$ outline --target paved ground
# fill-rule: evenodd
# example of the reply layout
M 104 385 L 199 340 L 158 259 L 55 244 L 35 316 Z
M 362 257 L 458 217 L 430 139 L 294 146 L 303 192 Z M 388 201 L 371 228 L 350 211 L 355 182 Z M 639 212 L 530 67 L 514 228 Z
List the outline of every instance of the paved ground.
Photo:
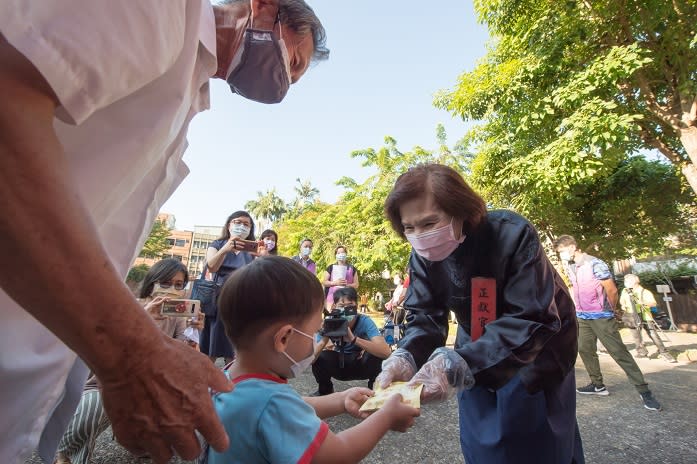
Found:
M 658 359 L 638 359 L 639 363 L 656 397 L 663 405 L 663 411 L 655 412 L 644 409 L 640 398 L 623 373 L 610 357 L 601 355 L 601 364 L 607 386 L 611 393 L 608 397 L 578 397 L 578 418 L 588 464 L 697 464 L 697 363 L 681 362 L 677 364 L 670 364 Z M 457 404 L 452 400 L 445 403 L 425 406 L 415 427 L 405 434 L 390 433 L 363 462 L 375 464 L 448 463 L 463 463 L 458 436 Z M 108 431 L 100 437 L 94 464 L 148 464 L 148 459 L 134 460 L 117 444 L 110 439 L 112 433 Z M 697 348 L 697 334 L 669 333 L 672 343 L 667 346 L 675 353 Z M 303 395 L 314 391 L 317 387 L 310 373 L 292 382 Z M 354 425 L 357 421 L 350 417 L 339 417 L 328 421 L 332 430 L 339 431 Z M 578 386 L 588 384 L 588 378 L 579 359 L 576 370 Z M 336 382 L 336 390 L 366 384 L 363 382 Z M 35 457 L 26 463 L 39 464 L 40 460 Z

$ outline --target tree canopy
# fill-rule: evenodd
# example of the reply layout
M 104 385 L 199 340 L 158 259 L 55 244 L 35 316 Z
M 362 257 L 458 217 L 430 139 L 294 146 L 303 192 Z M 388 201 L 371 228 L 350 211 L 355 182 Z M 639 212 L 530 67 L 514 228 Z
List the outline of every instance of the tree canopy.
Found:
M 166 222 L 158 219 L 153 225 L 150 233 L 147 238 L 145 243 L 140 253 L 140 257 L 155 258 L 160 258 L 170 247 L 167 241 L 170 234 L 170 230 L 167 225 Z
M 608 258 L 644 252 L 657 246 L 658 236 L 667 234 L 670 221 L 679 221 L 678 209 L 691 199 L 681 196 L 679 172 L 697 192 L 697 22 L 697 3 L 692 1 L 636 0 L 574 1 L 474 0 L 479 19 L 488 26 L 492 39 L 488 52 L 474 70 L 461 75 L 455 89 L 437 94 L 435 104 L 466 120 L 481 121 L 465 138 L 465 144 L 474 144 L 477 154 L 471 163 L 472 181 L 493 205 L 513 208 L 528 216 L 546 234 L 577 233 L 585 241 L 598 245 Z M 673 167 L 642 161 L 634 155 L 644 154 L 649 150 L 658 150 Z M 635 232 L 630 241 L 619 223 L 629 219 Z M 666 190 L 650 191 L 657 185 Z
M 308 236 L 314 243 L 313 258 L 318 262 L 318 272 L 323 273 L 325 268 L 335 261 L 334 251 L 336 246 L 343 245 L 348 249 L 349 260 L 359 270 L 361 277 L 360 291 L 371 293 L 376 290 L 383 291 L 392 286 L 391 278 L 388 282 L 381 276 L 386 269 L 390 275 L 404 272 L 410 251 L 410 245 L 395 235 L 383 213 L 385 199 L 399 175 L 418 163 L 431 162 L 440 162 L 465 172 L 463 161 L 467 159 L 458 152 L 452 153 L 445 145 L 445 136 L 443 132 L 441 139 L 443 146 L 438 154 L 416 146 L 411 152 L 400 152 L 395 139 L 386 136 L 384 146 L 378 149 L 369 148 L 352 152 L 351 157 L 360 159 L 363 167 L 371 168 L 377 172 L 361 183 L 349 177 L 340 178 L 337 183 L 347 190 L 335 205 L 318 202 L 310 204 L 297 216 L 285 218 L 278 228 L 281 243 L 280 252 L 284 255 L 291 256 L 297 253 L 300 240 Z

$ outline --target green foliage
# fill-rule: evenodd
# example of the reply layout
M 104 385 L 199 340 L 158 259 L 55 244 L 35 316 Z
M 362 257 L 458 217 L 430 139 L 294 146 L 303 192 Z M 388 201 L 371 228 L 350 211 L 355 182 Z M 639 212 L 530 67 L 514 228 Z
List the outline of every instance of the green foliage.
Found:
M 680 277 L 693 276 L 697 275 L 697 266 L 689 263 L 681 263 L 671 266 L 661 265 L 661 263 L 657 263 L 657 269 L 653 271 L 647 271 L 636 273 L 640 278 L 641 284 L 644 288 L 649 288 L 664 284 L 671 286 L 672 292 L 677 293 L 673 286 L 672 281 Z
M 475 8 L 492 35 L 489 51 L 473 71 L 462 74 L 454 90 L 437 94 L 434 104 L 468 120 L 481 121 L 467 136 L 467 140 L 477 146 L 477 156 L 472 162 L 473 181 L 495 205 L 518 207 L 525 211 L 535 202 L 551 202 L 596 178 L 612 176 L 626 157 L 643 150 L 659 150 L 680 172 L 697 161 L 697 147 L 684 146 L 679 137 L 690 131 L 697 133 L 697 117 L 689 111 L 697 102 L 697 54 L 694 50 L 697 10 L 697 2 L 654 0 L 555 1 L 507 0 L 475 0 Z M 693 189 L 697 188 L 697 179 L 688 179 Z
M 163 253 L 168 250 L 170 246 L 167 241 L 170 234 L 170 230 L 164 221 L 156 220 L 146 241 L 139 255 L 140 257 L 154 258 L 158 258 L 162 257 Z
M 384 291 L 393 287 L 392 279 L 384 280 L 381 275 L 385 269 L 392 275 L 405 269 L 410 251 L 410 245 L 396 236 L 384 216 L 384 202 L 399 175 L 416 164 L 436 161 L 453 166 L 461 172 L 465 171 L 466 158 L 460 153 L 453 154 L 445 145 L 446 141 L 445 133 L 441 128 L 438 132 L 441 145 L 440 153 L 436 154 L 417 146 L 410 152 L 400 152 L 394 139 L 386 136 L 384 146 L 376 150 L 372 148 L 354 151 L 350 157 L 360 159 L 363 167 L 372 168 L 376 173 L 361 183 L 345 176 L 336 182 L 347 190 L 336 204 L 316 203 L 307 204 L 300 214 L 285 218 L 278 228 L 281 244 L 279 252 L 287 256 L 297 255 L 300 240 L 306 237 L 313 239 L 314 243 L 313 259 L 317 261 L 320 278 L 328 265 L 335 262 L 335 247 L 342 244 L 348 248 L 349 260 L 360 272 L 359 292 L 372 294 L 376 291 Z
M 142 282 L 150 268 L 147 264 L 141 264 L 134 266 L 129 270 L 126 278 L 126 282 L 133 283 L 138 283 Z
M 274 188 L 263 193 L 257 191 L 257 199 L 248 201 L 245 205 L 245 209 L 257 219 L 265 222 L 265 227 L 260 226 L 259 231 L 260 233 L 262 228 L 269 227 L 283 216 L 286 211 L 286 207 L 282 199 L 276 193 L 276 189 Z
M 551 202 L 545 198 L 533 199 L 521 208 L 542 234 L 552 240 L 559 235 L 568 234 L 575 236 L 583 249 L 607 260 L 629 257 L 642 257 L 676 251 L 687 242 L 686 236 L 676 242 L 674 234 L 687 231 L 688 219 L 683 209 L 690 204 L 689 195 L 681 189 L 679 178 L 672 167 L 658 161 L 649 161 L 639 155 L 624 160 L 609 174 L 592 178 L 561 193 Z

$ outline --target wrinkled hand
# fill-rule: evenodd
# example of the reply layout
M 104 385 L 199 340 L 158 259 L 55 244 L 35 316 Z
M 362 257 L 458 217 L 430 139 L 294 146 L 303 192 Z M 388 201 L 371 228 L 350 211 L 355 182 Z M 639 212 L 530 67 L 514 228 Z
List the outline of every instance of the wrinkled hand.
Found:
M 441 347 L 436 349 L 419 371 L 409 380 L 409 385 L 423 384 L 421 395 L 421 401 L 425 403 L 435 401 L 444 401 L 452 397 L 456 391 L 465 388 L 471 388 L 475 383 L 474 378 L 467 363 L 460 355 L 450 348 Z
M 382 362 L 382 370 L 376 379 L 376 383 L 382 388 L 385 388 L 395 381 L 407 381 L 411 379 L 416 371 L 416 364 L 411 353 L 404 349 L 400 348 L 391 353 L 393 354 Z
M 374 396 L 374 392 L 368 388 L 360 387 L 356 387 L 348 389 L 344 393 L 344 407 L 346 412 L 352 416 L 361 419 L 368 417 L 370 413 L 365 411 L 363 412 L 358 411 L 368 398 Z
M 400 432 L 406 432 L 414 424 L 415 420 L 420 414 L 420 410 L 402 402 L 403 398 L 401 394 L 395 394 L 386 400 L 379 413 L 388 415 L 391 421 L 390 430 Z
M 214 410 L 208 388 L 221 392 L 231 391 L 234 387 L 221 371 L 214 366 L 206 356 L 189 348 L 185 343 L 163 336 L 150 342 L 150 346 L 130 355 L 119 372 L 96 372 L 101 383 L 104 407 L 111 421 L 114 433 L 119 442 L 134 454 L 148 453 L 156 463 L 165 463 L 173 456 L 173 451 L 186 460 L 191 460 L 198 456 L 201 450 L 194 431 L 198 430 L 209 444 L 215 449 L 221 451 L 228 447 L 229 439 Z

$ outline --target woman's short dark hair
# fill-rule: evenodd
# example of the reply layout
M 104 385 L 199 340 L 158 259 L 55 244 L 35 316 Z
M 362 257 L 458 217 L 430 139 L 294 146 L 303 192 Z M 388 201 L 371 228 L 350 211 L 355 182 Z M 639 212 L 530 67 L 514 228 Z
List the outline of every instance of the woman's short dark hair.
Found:
M 416 165 L 400 176 L 386 199 L 384 208 L 385 214 L 394 230 L 400 237 L 405 238 L 400 211 L 400 206 L 406 202 L 422 196 L 428 192 L 432 193 L 436 203 L 446 214 L 463 220 L 463 233 L 469 233 L 478 227 L 486 217 L 486 205 L 482 198 L 467 184 L 459 173 L 448 166 L 432 163 Z
M 273 239 L 276 244 L 276 245 L 273 249 L 269 251 L 269 254 L 273 255 L 277 255 L 278 253 L 278 235 L 274 230 L 270 229 L 265 229 L 260 235 L 260 239 L 262 240 L 266 238 L 273 238 Z
M 222 288 L 218 303 L 219 316 L 224 323 L 225 331 L 234 347 L 244 348 L 266 327 L 277 322 L 299 323 L 315 312 L 321 312 L 324 300 L 323 289 L 316 276 L 290 259 L 278 256 L 264 256 L 235 271 Z
M 139 294 L 139 298 L 147 298 L 152 294 L 155 283 L 169 281 L 179 272 L 183 272 L 184 276 L 184 285 L 188 284 L 189 278 L 187 267 L 180 261 L 173 258 L 166 258 L 154 264 L 147 273 L 142 282 Z
M 255 240 L 255 225 L 254 221 L 251 216 L 247 211 L 240 210 L 233 213 L 228 217 L 222 230 L 221 235 L 217 240 L 226 240 L 230 239 L 231 235 L 229 229 L 231 221 L 235 219 L 240 217 L 244 217 L 249 218 L 251 225 L 250 231 L 248 235 L 245 239 L 248 240 Z
M 335 249 L 334 253 L 337 254 L 339 249 L 344 249 L 345 252 L 347 252 L 347 250 L 346 246 L 342 245 L 338 245 Z

